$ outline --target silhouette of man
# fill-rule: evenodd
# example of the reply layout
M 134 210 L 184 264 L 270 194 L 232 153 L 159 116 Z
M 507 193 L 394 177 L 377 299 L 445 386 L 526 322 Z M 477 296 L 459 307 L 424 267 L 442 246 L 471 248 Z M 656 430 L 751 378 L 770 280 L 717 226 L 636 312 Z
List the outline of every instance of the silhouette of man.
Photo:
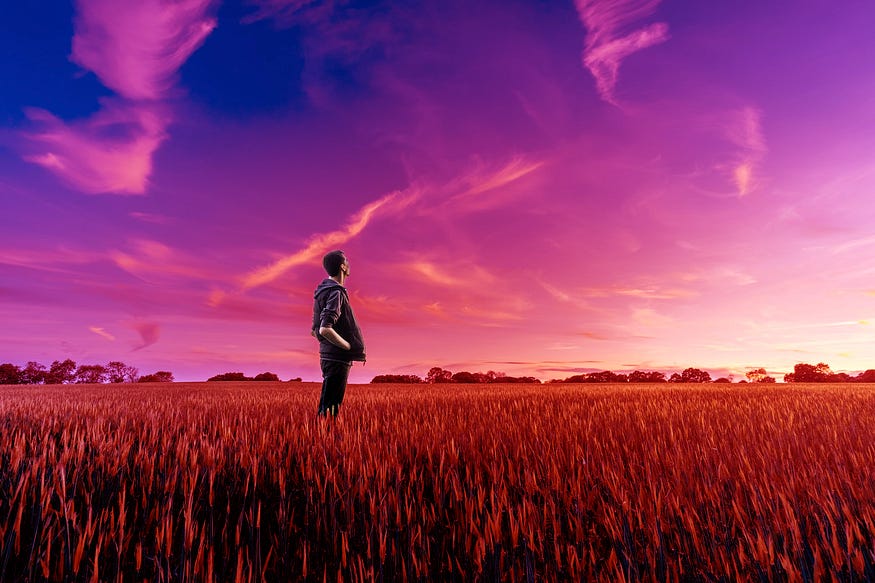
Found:
M 311 334 L 320 341 L 320 362 L 323 379 L 321 395 L 317 412 L 318 416 L 337 415 L 345 393 L 349 372 L 353 362 L 366 360 L 365 349 L 362 336 L 350 304 L 347 291 L 343 284 L 350 274 L 350 264 L 343 251 L 335 250 L 326 254 L 323 259 L 323 265 L 329 277 L 323 280 L 317 287 L 314 294 L 313 320 Z

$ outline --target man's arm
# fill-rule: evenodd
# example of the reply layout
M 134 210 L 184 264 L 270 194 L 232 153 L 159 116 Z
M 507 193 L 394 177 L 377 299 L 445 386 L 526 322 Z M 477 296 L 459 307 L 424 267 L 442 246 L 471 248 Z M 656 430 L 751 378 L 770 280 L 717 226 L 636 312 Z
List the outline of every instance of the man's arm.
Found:
M 331 343 L 345 350 L 350 350 L 350 344 L 341 336 L 332 327 L 338 320 L 342 311 L 344 297 L 340 290 L 334 290 L 327 299 L 325 306 L 321 313 L 321 318 L 319 334 Z
M 331 327 L 320 327 L 319 334 L 320 335 L 333 344 L 345 350 L 350 350 L 351 348 L 350 344 L 344 339 Z

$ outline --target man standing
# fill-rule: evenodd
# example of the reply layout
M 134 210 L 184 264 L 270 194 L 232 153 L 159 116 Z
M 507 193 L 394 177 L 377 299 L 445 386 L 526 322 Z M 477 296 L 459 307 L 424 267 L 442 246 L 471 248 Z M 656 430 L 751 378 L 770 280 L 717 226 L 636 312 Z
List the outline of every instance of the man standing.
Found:
M 343 399 L 350 369 L 354 361 L 366 361 L 365 349 L 361 333 L 350 305 L 348 293 L 343 284 L 350 274 L 350 263 L 342 251 L 336 250 L 326 254 L 323 259 L 323 265 L 329 277 L 325 279 L 317 286 L 314 296 L 313 322 L 311 334 L 320 341 L 320 362 L 323 378 L 322 390 L 317 413 L 321 417 L 327 414 L 336 416 Z

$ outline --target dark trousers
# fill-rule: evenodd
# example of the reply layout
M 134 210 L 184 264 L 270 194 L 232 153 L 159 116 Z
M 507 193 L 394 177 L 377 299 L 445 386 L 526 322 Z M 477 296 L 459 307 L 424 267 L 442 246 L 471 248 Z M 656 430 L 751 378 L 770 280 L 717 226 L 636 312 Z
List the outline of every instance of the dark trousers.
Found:
M 337 415 L 344 396 L 350 369 L 352 363 L 321 359 L 320 362 L 323 378 L 322 389 L 317 414 L 321 416 L 329 415 L 333 416 Z

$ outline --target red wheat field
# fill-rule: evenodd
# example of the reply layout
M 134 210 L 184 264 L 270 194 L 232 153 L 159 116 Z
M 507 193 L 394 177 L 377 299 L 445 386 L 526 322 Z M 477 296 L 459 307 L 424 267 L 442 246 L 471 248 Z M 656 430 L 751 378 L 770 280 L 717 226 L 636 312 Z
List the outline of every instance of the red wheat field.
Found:
M 723 385 L 351 385 L 337 421 L 314 419 L 319 386 L 311 383 L 178 383 L 165 385 L 0 387 L 0 580 L 135 581 L 387 580 L 798 581 L 875 580 L 875 387 L 864 385 L 727 386 Z

